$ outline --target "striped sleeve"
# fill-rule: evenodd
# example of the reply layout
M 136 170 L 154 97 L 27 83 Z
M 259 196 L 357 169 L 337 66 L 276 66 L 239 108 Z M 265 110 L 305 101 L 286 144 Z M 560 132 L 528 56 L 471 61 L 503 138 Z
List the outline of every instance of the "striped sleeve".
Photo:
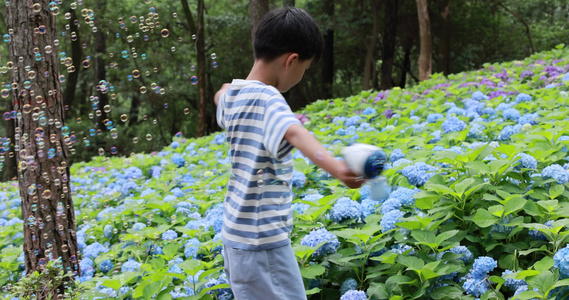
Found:
M 224 111 L 225 107 L 225 98 L 227 94 L 228 93 L 224 93 L 219 99 L 216 111 L 216 117 L 218 125 L 223 129 L 227 128 L 226 127 L 225 122 L 225 115 Z
M 284 139 L 285 134 L 289 127 L 294 124 L 302 125 L 302 124 L 290 109 L 284 98 L 280 97 L 273 97 L 266 101 L 264 121 L 263 124 L 263 144 L 271 156 L 280 160 L 292 151 L 293 146 Z

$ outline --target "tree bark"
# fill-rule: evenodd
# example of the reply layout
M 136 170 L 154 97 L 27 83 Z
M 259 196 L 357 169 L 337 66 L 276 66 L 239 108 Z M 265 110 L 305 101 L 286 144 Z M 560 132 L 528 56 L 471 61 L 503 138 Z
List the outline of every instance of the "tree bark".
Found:
M 324 8 L 324 13 L 327 17 L 331 21 L 329 27 L 325 31 L 323 35 L 324 45 L 322 56 L 322 85 L 321 99 L 329 99 L 333 97 L 334 69 L 334 18 L 335 20 L 334 11 L 334 0 L 329 0 L 325 1 Z
M 7 27 L 14 31 L 8 46 L 11 60 L 15 62 L 16 69 L 12 69 L 12 82 L 17 83 L 17 88 L 12 88 L 12 101 L 14 109 L 22 113 L 22 118 L 16 119 L 15 150 L 18 162 L 18 176 L 23 220 L 25 265 L 26 275 L 36 271 L 43 272 L 42 267 L 48 261 L 61 258 L 63 270 L 72 270 L 80 274 L 74 209 L 69 186 L 70 176 L 68 160 L 69 133 L 64 121 L 64 108 L 59 77 L 59 62 L 57 46 L 53 45 L 57 33 L 54 15 L 50 11 L 49 4 L 50 0 L 23 0 L 7 2 Z M 55 299 L 66 292 L 60 287 L 46 292 Z M 35 78 L 30 78 L 24 69 L 28 65 L 38 74 Z M 33 30 L 41 25 L 46 27 L 45 34 L 35 34 Z M 42 6 L 37 14 L 30 8 L 34 1 Z M 41 49 L 42 60 L 36 60 L 33 48 Z M 44 291 L 29 291 L 38 295 L 38 299 L 47 299 Z M 28 111 L 38 108 L 45 116 L 39 116 Z M 53 50 L 50 54 L 43 51 L 47 45 L 52 46 Z M 52 118 L 54 122 L 46 122 Z
M 384 23 L 383 48 L 382 56 L 381 79 L 380 89 L 383 90 L 393 88 L 393 81 L 392 74 L 396 43 L 398 15 L 398 0 L 387 0 L 386 3 Z
M 259 22 L 262 17 L 269 11 L 269 0 L 249 0 L 249 13 L 250 17 L 251 35 L 251 41 L 254 42 L 255 33 Z
M 432 45 L 430 29 L 430 22 L 428 10 L 428 5 L 427 0 L 417 0 L 417 8 L 419 25 L 420 41 L 420 54 L 418 62 L 419 72 L 419 80 L 423 81 L 429 78 L 432 72 Z
M 378 8 L 378 4 L 377 0 L 371 0 L 371 6 L 373 17 L 373 24 L 371 34 L 371 38 L 370 42 L 366 46 L 366 57 L 364 66 L 363 89 L 366 90 L 370 89 L 372 86 L 372 79 L 371 77 L 375 68 L 376 61 L 375 63 L 374 55 L 378 38 L 379 25 Z
M 442 19 L 441 38 L 441 45 L 439 53 L 439 57 L 440 63 L 439 70 L 446 75 L 450 74 L 450 35 L 451 31 L 450 24 L 450 6 L 451 0 L 441 0 L 438 2 L 439 6 L 439 12 Z
M 205 101 L 206 95 L 206 81 L 207 83 L 205 68 L 206 68 L 205 57 L 205 38 L 204 15 L 204 0 L 198 0 L 198 6 L 197 10 L 198 20 L 198 25 L 196 33 L 197 70 L 199 99 L 198 112 L 198 124 L 196 133 L 196 137 L 201 137 L 205 134 L 206 122 L 206 105 Z
M 11 138 L 15 136 L 15 120 L 11 120 L 7 121 L 6 130 L 7 137 L 10 137 L 11 140 L 10 147 L 7 154 L 3 154 L 5 157 L 4 165 L 2 169 L 3 169 L 2 175 L 3 173 L 2 181 L 8 181 L 15 180 L 17 175 L 17 164 L 16 157 L 17 153 L 14 152 L 14 145 L 18 142 L 13 140 L 13 138 Z M 8 103 L 9 111 L 13 110 L 12 103 Z
M 69 74 L 66 81 L 66 88 L 64 92 L 63 100 L 65 106 L 71 108 L 74 101 L 79 75 L 80 70 L 83 68 L 82 63 L 82 50 L 78 27 L 75 23 L 75 20 L 77 20 L 77 16 L 74 9 L 70 9 L 69 12 L 71 14 L 71 18 L 69 19 L 70 31 L 76 33 L 76 40 L 71 42 L 71 57 L 73 61 L 73 65 L 75 69 L 75 71 Z

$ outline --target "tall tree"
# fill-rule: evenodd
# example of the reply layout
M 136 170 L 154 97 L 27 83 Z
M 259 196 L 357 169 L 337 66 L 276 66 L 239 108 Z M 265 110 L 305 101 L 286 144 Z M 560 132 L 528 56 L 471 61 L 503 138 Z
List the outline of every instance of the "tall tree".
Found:
M 371 0 L 371 11 L 373 18 L 373 23 L 371 31 L 371 37 L 369 41 L 366 41 L 366 56 L 364 66 L 363 89 L 366 90 L 372 88 L 374 73 L 375 75 L 375 70 L 376 62 L 374 56 L 376 49 L 376 45 L 378 40 L 379 28 L 379 17 L 378 0 Z
M 205 7 L 204 6 L 204 0 L 198 0 L 197 15 L 197 20 L 198 22 L 196 32 L 196 45 L 198 80 L 198 91 L 199 95 L 198 108 L 198 123 L 196 137 L 201 137 L 205 134 L 206 122 L 206 87 L 207 80 L 206 76 L 205 49 L 205 37 L 204 14 Z
M 450 6 L 451 0 L 438 0 L 437 2 L 440 16 L 442 20 L 440 36 L 441 43 L 439 53 L 439 61 L 440 61 L 438 69 L 446 75 L 450 74 L 450 34 L 451 30 L 450 25 Z
M 70 73 L 66 81 L 66 86 L 63 97 L 64 101 L 64 105 L 68 107 L 72 107 L 72 104 L 75 97 L 78 80 L 80 71 L 82 68 L 81 64 L 82 54 L 81 42 L 79 28 L 77 21 L 76 9 L 70 9 L 69 12 L 70 16 L 69 21 L 70 31 L 75 34 L 71 44 L 71 57 L 73 61 L 73 67 L 75 71 Z
M 106 35 L 100 27 L 95 33 L 95 73 L 98 91 L 97 95 L 99 99 L 98 108 L 96 111 L 97 123 L 97 129 L 106 130 L 105 120 L 107 120 L 107 112 L 105 112 L 105 108 L 109 103 L 109 98 L 107 94 L 108 88 L 107 86 L 99 83 L 106 81 L 106 68 L 104 56 L 106 55 Z M 106 5 L 106 1 L 98 1 L 96 6 L 98 11 L 104 12 Z
M 333 97 L 334 69 L 334 25 L 335 21 L 334 10 L 335 5 L 334 0 L 325 0 L 323 12 L 329 21 L 323 34 L 324 46 L 322 54 L 322 87 L 321 98 L 328 99 Z
M 380 89 L 390 89 L 393 85 L 393 80 L 392 75 L 395 52 L 396 44 L 398 13 L 398 0 L 386 0 L 385 3 L 384 31 L 383 38 L 382 64 L 381 67 L 381 80 Z
M 57 32 L 55 18 L 50 9 L 50 0 L 37 0 L 32 6 L 30 1 L 10 1 L 6 3 L 8 31 L 13 33 L 8 47 L 11 60 L 16 62 L 12 71 L 12 100 L 14 109 L 22 113 L 22 118 L 16 118 L 15 150 L 18 155 L 18 177 L 21 200 L 24 238 L 25 269 L 27 274 L 44 271 L 43 267 L 47 262 L 61 258 L 61 270 L 75 270 L 79 275 L 78 260 L 79 250 L 77 245 L 75 217 L 69 184 L 70 176 L 68 161 L 69 129 L 65 126 L 63 102 L 59 77 L 59 62 L 56 39 Z M 65 291 L 63 286 L 47 291 L 30 291 L 30 295 L 35 293 L 38 299 L 47 299 L 49 295 L 54 299 L 63 297 Z M 40 60 L 33 49 L 40 49 Z
M 420 53 L 418 61 L 419 72 L 419 76 L 420 82 L 429 78 L 432 72 L 432 43 L 430 29 L 430 21 L 428 9 L 428 5 L 427 0 L 416 0 L 417 4 L 417 11 L 419 24 L 420 42 Z
M 257 27 L 260 20 L 269 10 L 269 0 L 249 0 L 249 11 L 251 30 L 251 41 L 254 41 L 254 38 Z

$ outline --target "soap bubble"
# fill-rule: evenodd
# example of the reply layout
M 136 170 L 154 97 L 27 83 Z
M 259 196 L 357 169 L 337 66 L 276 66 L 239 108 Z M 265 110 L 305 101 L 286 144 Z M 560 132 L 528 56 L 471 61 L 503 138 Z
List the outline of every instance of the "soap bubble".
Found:
M 184 114 L 186 114 L 186 115 L 190 113 L 190 109 L 189 108 L 185 108 L 184 110 Z
M 11 38 L 9 34 L 4 34 L 3 37 L 3 41 L 7 43 L 11 41 Z
M 145 93 L 147 92 L 147 88 L 145 86 L 141 86 L 140 88 L 140 92 L 144 94 Z
M 120 119 L 122 122 L 126 122 L 128 120 L 128 116 L 126 114 L 122 114 L 120 117 Z
M 152 139 L 152 135 L 150 134 L 146 134 L 146 139 L 147 141 L 151 141 Z
M 192 84 L 195 85 L 198 83 L 198 79 L 197 76 L 192 76 L 190 79 Z
M 128 58 L 129 55 L 127 50 L 123 50 L 121 53 L 121 56 L 124 58 Z
M 117 151 L 118 153 L 116 146 L 115 148 L 114 146 L 110 148 L 111 155 L 112 154 L 117 154 Z
M 214 68 L 217 68 L 218 66 L 217 60 L 216 62 L 215 60 L 212 64 L 213 69 Z
M 214 60 L 218 57 L 217 56 L 216 53 L 212 53 L 211 55 L 211 59 Z
M 167 29 L 162 29 L 161 31 L 161 35 L 164 39 L 165 38 L 169 36 L 169 30 Z

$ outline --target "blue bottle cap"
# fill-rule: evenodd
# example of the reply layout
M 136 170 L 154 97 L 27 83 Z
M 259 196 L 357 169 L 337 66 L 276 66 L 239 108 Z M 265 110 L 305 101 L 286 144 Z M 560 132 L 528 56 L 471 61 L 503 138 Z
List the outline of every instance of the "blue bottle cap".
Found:
M 381 150 L 377 150 L 372 153 L 367 159 L 364 166 L 364 174 L 366 178 L 372 179 L 376 177 L 382 173 L 384 169 L 387 158 L 385 153 Z

